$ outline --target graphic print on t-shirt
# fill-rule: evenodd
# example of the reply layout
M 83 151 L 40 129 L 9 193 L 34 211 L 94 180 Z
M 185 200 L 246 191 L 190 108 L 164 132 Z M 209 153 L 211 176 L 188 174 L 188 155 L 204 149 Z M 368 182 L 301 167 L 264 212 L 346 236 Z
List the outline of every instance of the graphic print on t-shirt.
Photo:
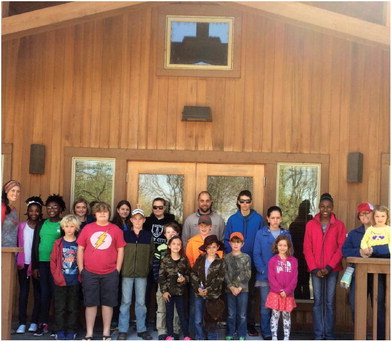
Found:
M 281 272 L 291 273 L 290 272 L 292 271 L 291 262 L 289 261 L 284 261 L 278 260 L 278 263 L 276 268 L 277 274 Z
M 63 243 L 63 256 L 62 271 L 64 275 L 71 275 L 78 274 L 77 263 L 76 264 L 77 245 L 68 243 L 64 242 L 66 243 Z
M 107 231 L 104 232 L 102 231 L 97 231 L 99 232 L 96 232 L 90 237 L 90 241 L 95 250 L 97 249 L 102 250 L 106 249 L 110 247 L 112 242 L 112 238 L 110 234 L 109 235 Z

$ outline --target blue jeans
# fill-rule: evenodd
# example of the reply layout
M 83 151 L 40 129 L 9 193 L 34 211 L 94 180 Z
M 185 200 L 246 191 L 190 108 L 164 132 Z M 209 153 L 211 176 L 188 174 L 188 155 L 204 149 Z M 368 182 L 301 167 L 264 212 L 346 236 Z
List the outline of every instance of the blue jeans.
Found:
M 334 339 L 334 319 L 335 317 L 334 302 L 336 290 L 336 285 L 338 277 L 338 272 L 332 272 L 323 278 L 319 278 L 312 274 L 311 275 L 314 295 L 313 316 L 313 323 L 314 339 Z
M 147 331 L 145 323 L 146 315 L 147 310 L 145 304 L 145 297 L 147 281 L 147 278 L 136 278 L 122 277 L 122 295 L 119 318 L 119 323 L 118 327 L 120 332 L 127 332 L 129 327 L 130 312 L 130 308 L 132 300 L 133 284 L 135 287 L 135 312 L 136 318 L 137 332 L 139 333 Z
M 265 307 L 265 304 L 267 296 L 270 290 L 270 285 L 265 285 L 267 286 L 260 286 L 260 303 L 261 309 L 260 307 L 261 332 L 263 337 L 271 337 L 270 321 L 271 317 L 271 309 Z
M 227 306 L 228 310 L 227 325 L 227 331 L 225 335 L 233 337 L 236 331 L 238 338 L 242 337 L 246 338 L 247 334 L 247 322 L 246 315 L 248 299 L 248 292 L 241 292 L 239 295 L 235 296 L 231 293 L 227 293 Z
M 188 328 L 188 324 L 185 315 L 185 310 L 184 299 L 183 295 L 180 296 L 171 296 L 169 302 L 166 302 L 166 317 L 167 333 L 169 336 L 173 336 L 174 330 L 173 324 L 174 318 L 174 305 L 176 306 L 177 312 L 179 317 L 181 329 L 185 338 L 189 335 Z
M 195 297 L 195 339 L 198 340 L 205 340 L 205 332 L 203 326 L 203 322 L 205 306 L 205 299 L 201 298 L 203 297 Z M 207 332 L 207 339 L 210 340 L 217 340 L 218 338 L 218 334 L 217 330 L 212 332 Z

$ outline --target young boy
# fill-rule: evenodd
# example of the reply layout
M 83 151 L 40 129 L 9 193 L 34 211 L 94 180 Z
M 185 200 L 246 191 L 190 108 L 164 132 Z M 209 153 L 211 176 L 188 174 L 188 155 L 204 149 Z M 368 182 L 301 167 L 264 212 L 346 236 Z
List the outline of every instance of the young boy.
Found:
M 223 287 L 225 272 L 225 265 L 224 260 L 220 258 L 216 251 L 223 251 L 224 244 L 218 240 L 216 235 L 210 235 L 205 238 L 203 245 L 199 247 L 200 251 L 205 252 L 197 258 L 191 273 L 191 282 L 196 295 L 195 302 L 195 340 L 205 340 L 205 331 L 209 340 L 218 340 L 217 323 L 222 317 L 224 306 L 222 302 L 219 298 L 223 291 Z M 203 323 L 205 320 L 205 327 Z
M 86 225 L 77 240 L 78 247 L 77 258 L 77 262 L 82 279 L 86 322 L 86 330 L 85 340 L 91 340 L 93 337 L 93 331 L 98 305 L 102 305 L 103 335 L 103 340 L 110 340 L 110 327 L 113 311 L 113 307 L 117 305 L 119 274 L 123 262 L 125 241 L 121 229 L 117 226 L 109 222 L 111 211 L 110 207 L 107 203 L 99 202 L 93 205 L 92 211 L 97 221 Z
M 60 222 L 60 227 L 64 232 L 64 236 L 55 241 L 50 257 L 50 268 L 54 279 L 55 287 L 55 314 L 56 336 L 56 340 L 75 340 L 76 334 L 78 328 L 79 314 L 79 282 L 78 278 L 79 274 L 76 257 L 77 251 L 76 234 L 80 228 L 80 220 L 74 215 L 66 215 Z M 66 312 L 68 314 L 66 321 Z
M 166 316 L 166 306 L 164 301 L 163 296 L 160 290 L 160 286 L 159 285 L 156 294 L 157 309 L 156 316 L 156 328 L 158 332 L 158 339 L 163 340 L 167 337 Z M 164 243 L 159 245 L 156 249 L 152 265 L 154 278 L 157 283 L 159 275 L 160 264 L 167 250 L 167 243 Z M 167 242 L 168 241 L 174 236 L 180 236 L 180 227 L 176 222 L 172 222 L 164 225 L 163 230 L 163 234 Z M 174 315 L 174 330 L 177 334 L 180 328 L 179 323 L 179 319 L 175 308 Z
M 235 232 L 230 235 L 229 242 L 232 252 L 224 256 L 224 260 L 226 265 L 226 271 L 225 275 L 227 298 L 228 313 L 227 322 L 227 329 L 226 340 L 233 340 L 235 331 L 239 340 L 246 340 L 247 321 L 246 316 L 248 297 L 248 283 L 251 277 L 251 259 L 249 255 L 240 251 L 244 244 L 244 238 L 241 232 Z
M 153 237 L 150 231 L 143 230 L 143 225 L 145 221 L 145 215 L 143 210 L 139 209 L 132 210 L 131 220 L 132 228 L 131 230 L 124 231 L 124 236 L 126 243 L 124 255 L 124 261 L 121 274 L 122 276 L 122 295 L 119 319 L 119 333 L 118 340 L 126 340 L 129 326 L 130 312 L 130 308 L 132 300 L 133 285 L 135 288 L 135 308 L 137 331 L 137 335 L 145 340 L 151 340 L 152 338 L 147 331 L 145 322 L 147 310 L 145 304 L 145 297 L 147 281 L 147 277 L 152 265 L 152 261 L 155 249 Z
M 212 228 L 212 223 L 211 219 L 209 215 L 204 215 L 199 217 L 198 222 L 198 227 L 200 234 L 198 234 L 189 239 L 186 248 L 186 255 L 190 263 L 191 268 L 194 264 L 199 255 L 203 252 L 198 248 L 203 245 L 206 237 L 210 235 L 210 232 Z M 218 253 L 221 259 L 223 255 L 222 250 Z

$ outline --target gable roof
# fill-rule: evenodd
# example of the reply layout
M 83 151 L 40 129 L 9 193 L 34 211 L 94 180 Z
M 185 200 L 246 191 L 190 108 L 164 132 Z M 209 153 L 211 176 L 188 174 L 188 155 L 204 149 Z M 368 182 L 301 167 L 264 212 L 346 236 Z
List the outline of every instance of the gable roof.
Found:
M 359 19 L 305 4 L 301 2 L 288 2 L 272 1 L 266 2 L 254 1 L 234 1 L 232 2 L 217 2 L 218 4 L 243 10 L 255 11 L 261 15 L 282 19 L 296 25 L 305 26 L 306 28 L 333 34 L 347 39 L 351 39 L 366 43 L 374 44 L 389 48 L 390 44 L 390 30 L 388 26 L 376 24 Z M 113 2 L 92 2 L 76 1 L 8 17 L 2 18 L 2 40 L 9 40 L 58 28 L 67 25 L 81 23 L 89 20 L 117 15 L 129 11 L 134 11 L 146 6 L 161 6 L 170 3 L 168 2 L 131 1 Z

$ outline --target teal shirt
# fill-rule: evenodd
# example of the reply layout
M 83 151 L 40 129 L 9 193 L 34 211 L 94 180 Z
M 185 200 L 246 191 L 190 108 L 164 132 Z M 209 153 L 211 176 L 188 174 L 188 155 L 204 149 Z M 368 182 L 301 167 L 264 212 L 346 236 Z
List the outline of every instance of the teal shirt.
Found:
M 39 233 L 40 237 L 40 242 L 38 250 L 39 252 L 39 261 L 43 261 L 50 262 L 50 255 L 52 251 L 53 245 L 56 240 L 61 237 L 60 221 L 56 222 L 51 222 L 48 218 L 44 223 Z

